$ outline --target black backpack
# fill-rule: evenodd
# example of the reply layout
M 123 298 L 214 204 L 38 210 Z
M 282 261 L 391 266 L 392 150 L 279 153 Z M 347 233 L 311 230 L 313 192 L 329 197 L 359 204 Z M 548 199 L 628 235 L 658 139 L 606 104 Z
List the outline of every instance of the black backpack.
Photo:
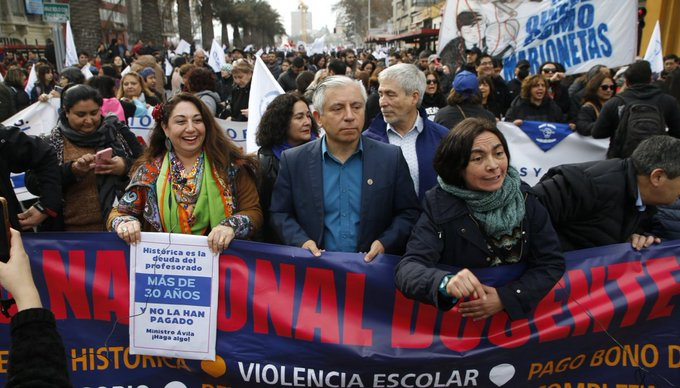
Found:
M 632 100 L 621 96 L 615 96 L 623 100 L 624 105 L 619 108 L 619 123 L 611 141 L 609 149 L 607 153 L 607 158 L 622 158 L 629 157 L 633 152 L 640 142 L 653 135 L 662 135 L 667 134 L 667 129 L 663 115 L 659 109 L 657 97 L 649 101 L 644 101 L 637 99 Z

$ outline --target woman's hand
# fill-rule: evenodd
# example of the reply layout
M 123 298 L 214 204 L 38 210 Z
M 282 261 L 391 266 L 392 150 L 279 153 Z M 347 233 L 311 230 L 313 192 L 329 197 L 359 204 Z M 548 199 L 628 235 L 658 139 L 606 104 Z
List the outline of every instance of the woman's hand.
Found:
M 517 119 L 513 121 L 513 124 L 519 127 L 520 126 L 523 124 L 523 120 L 519 119 Z
M 503 306 L 496 289 L 493 287 L 482 285 L 485 293 L 485 299 L 475 299 L 459 303 L 457 308 L 463 317 L 470 318 L 477 320 L 485 319 L 503 310 Z
M 73 161 L 71 165 L 71 169 L 76 176 L 81 177 L 85 176 L 88 172 L 94 168 L 95 154 L 86 154 Z
M 49 100 L 50 96 L 51 95 L 45 94 L 44 93 L 38 96 L 38 101 L 43 102 L 47 102 Z
M 24 212 L 17 214 L 19 224 L 23 230 L 28 230 L 32 228 L 40 225 L 44 220 L 48 218 L 48 215 L 43 213 L 38 210 L 32 205 L 29 209 Z
M 467 269 L 462 269 L 449 280 L 446 286 L 447 293 L 457 299 L 461 299 L 471 297 L 482 299 L 487 298 L 482 284 L 472 272 Z
M 235 233 L 232 227 L 223 225 L 219 225 L 212 229 L 208 236 L 208 244 L 211 251 L 218 254 L 228 247 L 230 243 L 233 239 L 235 237 Z
M 122 239 L 129 244 L 135 244 L 141 241 L 141 225 L 139 221 L 135 220 L 131 221 L 123 222 L 117 226 L 116 231 L 117 235 Z
M 95 174 L 106 174 L 122 176 L 126 174 L 126 164 L 124 159 L 120 156 L 116 156 L 107 160 L 103 160 L 98 164 L 94 165 L 95 170 Z
M 7 291 L 11 293 L 16 302 L 18 311 L 20 311 L 31 308 L 38 308 L 42 306 L 39 294 L 36 288 L 32 277 L 29 258 L 23 246 L 23 243 L 19 232 L 11 228 L 11 241 L 10 258 L 7 263 L 0 262 L 0 285 Z

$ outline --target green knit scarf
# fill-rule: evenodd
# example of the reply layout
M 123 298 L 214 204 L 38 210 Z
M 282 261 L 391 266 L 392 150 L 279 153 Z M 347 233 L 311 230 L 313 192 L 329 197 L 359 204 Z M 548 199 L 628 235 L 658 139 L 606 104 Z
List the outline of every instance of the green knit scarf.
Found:
M 469 190 L 445 183 L 442 178 L 438 176 L 438 183 L 443 190 L 452 195 L 465 201 L 473 217 L 481 223 L 481 227 L 487 236 L 500 240 L 513 234 L 513 230 L 520 226 L 525 213 L 525 205 L 523 196 L 520 190 L 521 181 L 516 169 L 509 165 L 502 187 L 494 192 L 490 192 Z

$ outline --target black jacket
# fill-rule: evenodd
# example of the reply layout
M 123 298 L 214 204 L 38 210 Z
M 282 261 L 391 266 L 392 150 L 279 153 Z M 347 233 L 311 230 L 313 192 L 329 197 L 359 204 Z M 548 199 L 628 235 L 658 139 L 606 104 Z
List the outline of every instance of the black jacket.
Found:
M 258 169 L 256 178 L 257 188 L 264 220 L 262 234 L 263 241 L 269 243 L 282 244 L 276 233 L 270 224 L 269 219 L 269 210 L 274 184 L 278 175 L 279 169 L 279 161 L 270 148 L 260 148 L 258 151 Z
M 44 207 L 53 211 L 57 214 L 61 214 L 62 204 L 62 189 L 60 169 L 55 152 L 49 144 L 36 137 L 27 135 L 16 127 L 5 127 L 0 124 L 0 196 L 7 198 L 10 223 L 16 230 L 21 230 L 18 223 L 17 215 L 20 210 L 19 203 L 15 195 L 10 179 L 10 173 L 20 173 L 31 169 L 39 181 L 41 194 L 40 201 Z
M 576 122 L 575 131 L 584 136 L 591 136 L 592 129 L 598 116 L 596 109 L 592 104 L 585 104 L 580 107 L 577 117 Z
M 490 266 L 492 253 L 487 244 L 485 236 L 469 212 L 465 202 L 449 194 L 438 186 L 426 192 L 423 211 L 409 239 L 405 254 L 395 269 L 395 284 L 406 296 L 434 306 L 442 310 L 447 310 L 453 307 L 451 300 L 439 293 L 439 284 L 450 271 L 435 267 L 440 264 L 466 268 L 481 268 Z M 557 235 L 550 224 L 547 212 L 526 184 L 522 184 L 522 190 L 525 196 L 526 213 L 522 223 L 523 243 L 521 261 L 527 264 L 527 269 L 519 279 L 497 289 L 501 302 L 511 319 L 516 319 L 526 316 L 549 291 L 561 277 L 565 268 L 564 259 L 560 250 Z
M 525 121 L 534 121 L 549 122 L 566 123 L 566 118 L 559 106 L 550 98 L 546 96 L 538 107 L 527 99 L 517 98 L 513 101 L 512 105 L 508 110 L 505 116 L 505 121 L 511 122 L 518 119 Z
M 669 130 L 668 134 L 680 139 L 680 106 L 677 100 L 670 95 L 663 93 L 661 89 L 654 85 L 650 84 L 636 84 L 628 87 L 622 92 L 613 97 L 605 103 L 596 122 L 592 129 L 592 136 L 595 138 L 606 138 L 614 135 L 619 124 L 619 107 L 625 104 L 623 98 L 657 105 L 664 118 L 665 123 Z
M 57 330 L 54 315 L 48 310 L 41 308 L 34 308 L 21 311 L 13 316 L 11 322 L 11 346 L 8 365 L 6 387 L 73 387 L 69 379 L 67 358 L 63 342 Z
M 249 97 L 251 85 L 250 81 L 246 86 L 242 88 L 235 84 L 232 90 L 231 115 L 233 121 L 237 121 L 241 122 L 248 121 L 247 117 L 241 113 L 241 109 L 248 109 Z
M 540 182 L 533 188 L 550 214 L 552 222 L 560 238 L 563 250 L 573 250 L 626 242 L 634 232 L 640 234 L 646 232 L 650 220 L 655 211 L 653 206 L 647 205 L 645 211 L 639 211 L 636 207 L 638 188 L 635 171 L 631 159 L 610 159 L 612 160 L 563 165 L 552 168 L 542 177 Z
M 462 104 L 460 105 L 448 105 L 442 108 L 437 112 L 433 121 L 449 129 L 451 129 L 466 118 L 473 117 L 486 119 L 495 122 L 495 117 L 493 113 L 485 109 L 480 104 Z

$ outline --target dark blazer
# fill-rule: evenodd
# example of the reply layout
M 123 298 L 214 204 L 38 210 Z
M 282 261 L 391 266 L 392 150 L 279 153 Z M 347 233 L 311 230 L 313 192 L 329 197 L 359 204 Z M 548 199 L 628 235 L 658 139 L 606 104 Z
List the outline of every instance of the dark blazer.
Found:
M 363 170 L 359 229 L 356 252 L 368 252 L 373 241 L 378 240 L 383 244 L 386 253 L 402 254 L 411 231 L 420 213 L 420 208 L 408 167 L 400 149 L 395 146 L 379 142 L 363 137 Z M 281 158 L 279 173 L 273 189 L 270 210 L 270 222 L 284 244 L 298 247 L 308 240 L 313 240 L 319 248 L 323 249 L 324 220 L 323 168 L 321 139 L 284 151 Z

